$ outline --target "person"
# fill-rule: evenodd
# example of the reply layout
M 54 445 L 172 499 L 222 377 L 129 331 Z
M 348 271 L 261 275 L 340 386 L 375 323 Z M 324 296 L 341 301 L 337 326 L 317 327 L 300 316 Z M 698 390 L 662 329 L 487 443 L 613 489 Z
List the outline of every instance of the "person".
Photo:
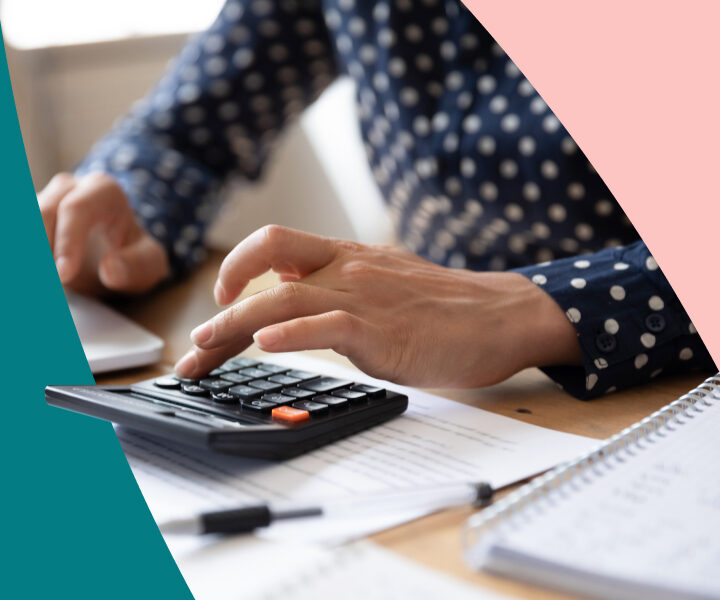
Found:
M 375 0 L 228 0 L 210 29 L 192 38 L 151 93 L 98 142 L 74 174 L 57 175 L 39 195 L 39 204 L 62 283 L 86 291 L 140 292 L 185 273 L 204 259 L 203 232 L 217 209 L 218 188 L 232 175 L 256 180 L 280 132 L 336 78 L 347 73 L 357 84 L 358 115 L 370 165 L 396 224 L 402 248 L 366 245 L 316 236 L 271 224 L 241 241 L 222 263 L 213 295 L 220 306 L 232 303 L 251 279 L 272 268 L 283 283 L 229 307 L 191 332 L 193 346 L 175 367 L 180 376 L 198 377 L 255 342 L 266 352 L 332 347 L 364 371 L 382 379 L 417 386 L 477 387 L 497 383 L 525 367 L 540 366 L 569 393 L 586 399 L 651 379 L 660 373 L 712 367 L 710 356 L 659 267 L 595 170 L 533 87 L 477 20 L 458 0 Z

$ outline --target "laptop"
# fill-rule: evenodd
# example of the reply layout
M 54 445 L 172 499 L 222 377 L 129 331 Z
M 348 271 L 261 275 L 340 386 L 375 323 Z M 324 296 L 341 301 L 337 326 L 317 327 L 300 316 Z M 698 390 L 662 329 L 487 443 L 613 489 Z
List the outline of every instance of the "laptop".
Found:
M 127 318 L 98 301 L 81 295 L 69 290 L 65 290 L 68 303 L 83 349 L 91 370 L 95 374 L 143 366 L 157 362 L 161 357 L 164 341 Z

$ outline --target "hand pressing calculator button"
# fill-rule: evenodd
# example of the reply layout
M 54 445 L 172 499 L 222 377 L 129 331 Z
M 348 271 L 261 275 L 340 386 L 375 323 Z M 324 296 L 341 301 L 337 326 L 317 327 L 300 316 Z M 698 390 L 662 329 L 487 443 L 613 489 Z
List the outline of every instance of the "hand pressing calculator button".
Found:
M 309 419 L 310 413 L 306 410 L 302 410 L 287 406 L 281 406 L 276 408 L 272 409 L 272 417 L 278 419 L 291 422 L 300 422 Z
M 51 404 L 105 419 L 159 438 L 217 452 L 251 458 L 272 459 L 289 458 L 382 423 L 402 413 L 407 407 L 407 396 L 377 387 L 237 356 L 200 379 L 181 379 L 175 376 L 162 376 L 128 386 L 53 386 L 46 388 L 46 399 Z

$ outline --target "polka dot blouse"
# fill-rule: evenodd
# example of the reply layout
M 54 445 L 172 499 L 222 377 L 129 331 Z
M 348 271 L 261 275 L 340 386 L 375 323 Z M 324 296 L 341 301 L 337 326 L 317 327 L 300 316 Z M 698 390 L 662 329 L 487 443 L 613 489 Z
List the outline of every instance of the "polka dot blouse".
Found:
M 556 300 L 576 328 L 584 357 L 584 367 L 552 367 L 544 370 L 571 394 L 585 399 L 651 379 L 661 372 L 713 367 L 710 357 L 663 274 L 599 176 L 529 81 L 459 0 L 323 0 L 228 0 L 214 24 L 188 43 L 157 85 L 91 152 L 79 169 L 79 173 L 101 170 L 113 175 L 126 192 L 142 224 L 167 247 L 176 274 L 187 270 L 204 258 L 203 232 L 215 213 L 219 187 L 232 175 L 256 179 L 281 130 L 343 73 L 357 83 L 357 109 L 368 160 L 394 220 L 400 241 L 409 249 L 437 263 L 453 268 L 480 270 L 514 270 L 528 277 Z

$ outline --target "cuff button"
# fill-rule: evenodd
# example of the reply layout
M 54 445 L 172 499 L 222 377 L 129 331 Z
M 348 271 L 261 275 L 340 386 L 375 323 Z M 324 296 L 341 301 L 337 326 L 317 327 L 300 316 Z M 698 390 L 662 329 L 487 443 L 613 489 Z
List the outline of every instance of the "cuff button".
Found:
M 647 316 L 645 320 L 645 324 L 648 330 L 653 333 L 659 333 L 663 331 L 666 327 L 666 321 L 662 314 L 654 313 Z
M 598 334 L 595 339 L 596 347 L 602 352 L 607 354 L 612 352 L 616 349 L 617 345 L 617 341 L 614 335 L 605 332 Z

